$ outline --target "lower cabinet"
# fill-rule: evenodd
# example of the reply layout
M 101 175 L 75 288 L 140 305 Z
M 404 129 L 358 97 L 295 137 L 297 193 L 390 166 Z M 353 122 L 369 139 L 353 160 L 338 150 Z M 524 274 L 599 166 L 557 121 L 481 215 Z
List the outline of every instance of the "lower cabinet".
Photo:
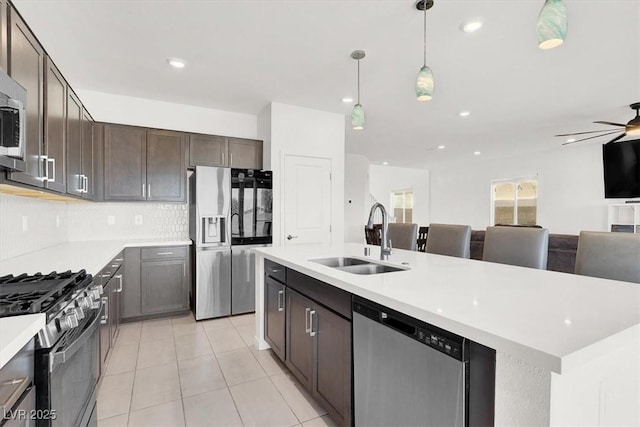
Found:
M 345 312 L 345 307 L 350 307 L 351 295 L 343 291 L 287 268 L 286 285 L 270 276 L 269 269 L 265 265 L 265 339 L 298 380 L 313 396 L 339 425 L 348 426 L 352 425 L 352 327 L 349 313 Z
M 285 289 L 285 285 L 267 276 L 265 279 L 265 339 L 270 345 L 272 349 L 280 359 L 285 360 Z
M 122 319 L 129 320 L 156 317 L 184 312 L 189 309 L 189 249 L 185 247 L 159 247 L 127 248 L 124 255 L 125 261 L 122 314 Z
M 103 288 L 102 300 L 103 302 L 103 309 L 100 330 L 100 375 L 104 375 L 104 369 L 107 357 L 115 342 L 117 336 L 117 332 L 122 318 L 121 313 L 123 282 L 123 271 L 122 264 L 125 259 L 122 252 L 106 266 L 101 271 L 94 279 L 96 284 L 101 284 Z

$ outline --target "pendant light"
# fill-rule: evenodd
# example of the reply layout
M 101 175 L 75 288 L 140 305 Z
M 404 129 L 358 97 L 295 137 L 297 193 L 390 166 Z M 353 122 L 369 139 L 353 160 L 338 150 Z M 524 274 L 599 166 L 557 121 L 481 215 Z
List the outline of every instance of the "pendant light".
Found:
M 357 102 L 352 111 L 351 116 L 352 125 L 354 130 L 363 130 L 365 122 L 365 113 L 363 108 L 360 102 L 360 60 L 365 57 L 365 52 L 361 50 L 356 50 L 351 53 L 351 58 L 356 59 L 358 64 L 357 71 Z
M 563 0 L 546 0 L 544 5 L 540 12 L 537 23 L 537 36 L 540 49 L 550 49 L 562 45 L 567 35 L 568 22 L 567 9 Z
M 423 11 L 424 17 L 424 50 L 423 65 L 420 69 L 416 81 L 416 85 L 415 89 L 416 93 L 416 97 L 418 101 L 428 101 L 432 99 L 434 90 L 434 78 L 432 70 L 426 65 L 426 11 L 432 7 L 434 3 L 433 0 L 421 0 L 416 3 L 416 8 L 421 11 Z

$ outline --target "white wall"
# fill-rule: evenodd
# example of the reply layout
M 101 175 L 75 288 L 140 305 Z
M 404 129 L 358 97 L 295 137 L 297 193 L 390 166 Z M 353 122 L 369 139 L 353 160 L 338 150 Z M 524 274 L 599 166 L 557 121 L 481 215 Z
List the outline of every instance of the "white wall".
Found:
M 85 90 L 79 90 L 77 94 L 93 118 L 98 121 L 147 127 L 190 132 L 255 139 L 257 135 L 257 116 L 248 114 L 244 114 L 193 106 L 132 97 Z
M 369 161 L 365 156 L 353 154 L 346 154 L 345 159 L 345 199 L 344 203 L 345 215 L 345 242 L 365 243 L 364 232 L 363 228 L 367 221 L 369 209 Z
M 279 245 L 283 244 L 283 215 L 281 209 L 283 181 L 282 183 L 283 169 L 282 160 L 285 155 L 294 155 L 327 158 L 331 160 L 332 170 L 332 195 L 331 220 L 334 242 L 342 242 L 344 238 L 344 172 L 345 142 L 344 115 L 277 103 L 272 103 L 259 114 L 259 128 L 257 132 L 261 138 L 266 139 L 266 134 L 270 134 L 270 162 L 264 164 L 270 164 L 274 174 L 273 191 L 273 214 L 274 218 L 273 233 L 273 245 Z
M 390 205 L 390 196 L 392 192 L 397 190 L 412 189 L 414 198 L 413 217 L 413 222 L 421 226 L 428 226 L 430 219 L 430 196 L 429 192 L 430 174 L 429 170 L 394 167 L 375 165 L 370 165 L 369 170 L 370 192 L 377 201 L 385 206 L 390 215 L 394 214 Z
M 474 229 L 483 229 L 490 224 L 491 202 L 491 180 L 538 175 L 539 180 L 538 223 L 549 229 L 551 233 L 566 234 L 577 234 L 582 230 L 606 230 L 607 220 L 607 203 L 603 195 L 602 145 L 596 143 L 566 147 L 530 155 L 490 160 L 475 158 L 471 161 L 432 169 L 431 174 L 431 222 L 469 224 Z

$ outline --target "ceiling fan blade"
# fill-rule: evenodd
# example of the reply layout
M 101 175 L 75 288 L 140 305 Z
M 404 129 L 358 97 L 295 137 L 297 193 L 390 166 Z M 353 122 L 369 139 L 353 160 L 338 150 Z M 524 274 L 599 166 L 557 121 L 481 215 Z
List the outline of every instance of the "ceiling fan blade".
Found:
M 613 143 L 624 137 L 627 134 L 625 133 L 622 134 L 616 137 L 607 143 Z
M 626 124 L 617 123 L 613 122 L 605 121 L 595 121 L 592 123 L 601 124 L 605 124 L 609 125 L 616 126 L 626 127 Z
M 576 140 L 577 141 L 567 142 L 566 142 L 561 145 L 568 145 L 579 142 L 596 138 L 609 135 L 620 132 L 618 131 L 617 130 L 612 132 L 594 136 L 589 137 Z M 626 133 L 622 133 L 620 137 L 624 136 L 625 134 Z
M 607 129 L 605 130 L 589 131 L 583 132 L 579 132 L 563 134 L 554 135 L 554 136 L 559 137 L 570 136 L 587 134 L 598 133 L 602 133 L 612 131 L 620 131 L 617 129 Z

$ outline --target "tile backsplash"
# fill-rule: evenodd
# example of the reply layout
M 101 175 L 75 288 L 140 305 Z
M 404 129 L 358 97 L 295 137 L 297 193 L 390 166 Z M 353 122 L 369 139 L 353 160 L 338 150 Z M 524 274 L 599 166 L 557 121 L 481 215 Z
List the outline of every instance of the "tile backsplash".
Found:
M 184 240 L 189 238 L 188 217 L 188 204 L 131 203 L 84 203 L 84 204 L 69 204 L 69 241 L 96 240 L 109 240 L 135 238 L 162 238 L 176 240 Z
M 68 241 L 161 238 L 175 240 L 185 240 L 189 238 L 188 217 L 188 204 L 132 203 L 120 203 L 62 202 L 36 199 L 9 195 L 0 193 L 0 260 L 17 256 Z
M 51 201 L 10 195 L 0 193 L 0 260 L 6 259 L 54 245 L 67 241 L 69 228 L 68 215 L 68 204 L 64 202 Z

